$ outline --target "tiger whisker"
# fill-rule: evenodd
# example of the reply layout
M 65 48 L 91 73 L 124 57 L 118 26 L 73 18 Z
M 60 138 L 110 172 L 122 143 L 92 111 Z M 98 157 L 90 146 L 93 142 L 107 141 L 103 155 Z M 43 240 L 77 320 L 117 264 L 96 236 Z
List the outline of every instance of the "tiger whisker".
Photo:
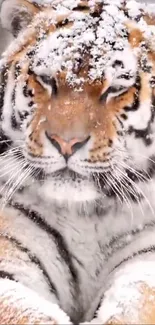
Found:
M 144 158 L 153 163 L 154 164 L 155 164 L 155 160 L 154 160 L 149 157 L 148 156 L 137 153 L 132 153 L 132 156 Z M 127 155 L 127 158 L 129 158 L 129 154 L 128 154 L 127 150 L 120 148 L 117 147 L 117 149 L 118 151 L 123 153 Z
M 133 211 L 132 206 L 126 194 L 125 195 L 125 190 L 124 192 L 123 187 L 126 191 L 126 187 L 120 182 L 121 192 L 120 191 L 120 189 L 117 184 L 118 183 L 118 179 L 115 179 L 112 174 L 111 176 L 111 180 L 112 178 L 114 185 L 115 183 L 115 188 L 116 188 L 118 193 L 122 193 L 121 194 L 121 195 L 123 202 L 125 202 L 128 207 L 131 214 L 132 221 L 133 219 Z M 117 182 L 115 181 L 117 180 Z
M 31 170 L 31 167 L 29 167 L 28 170 L 23 172 L 20 176 L 21 177 L 18 177 L 16 182 L 12 185 L 14 186 L 11 186 L 10 190 L 6 193 L 4 197 L 6 201 L 6 203 L 10 200 L 11 200 L 12 197 L 18 188 L 20 187 L 30 174 Z
M 101 174 L 101 176 L 103 179 L 105 183 L 107 183 L 108 186 L 113 189 L 114 193 L 115 193 L 121 203 L 122 203 L 122 200 L 120 196 L 118 195 L 120 194 L 122 193 L 117 192 L 115 189 L 115 187 L 113 187 L 114 185 L 112 180 L 112 183 L 108 181 L 108 179 L 103 176 L 105 175 Z M 109 179 L 110 181 L 110 178 Z
M 154 215 L 155 213 L 153 208 L 151 204 L 150 203 L 150 202 L 144 193 L 137 184 L 134 184 L 136 183 L 132 181 L 126 174 L 121 171 L 123 170 L 119 170 L 119 172 L 121 172 L 123 176 L 124 176 L 127 181 L 133 185 L 133 188 L 135 188 L 135 190 L 139 192 L 145 199 L 145 200 L 150 208 L 152 214 Z
M 10 180 L 9 178 L 9 183 L 4 185 L 4 189 L 7 185 L 7 189 L 4 196 L 4 200 L 2 202 L 3 204 L 3 209 L 4 207 L 4 202 L 5 200 L 5 206 L 6 204 L 11 198 L 15 192 L 17 188 L 19 188 L 23 182 L 23 179 L 26 174 L 27 177 L 27 171 L 24 170 L 21 174 L 22 167 L 20 170 L 20 174 L 18 178 L 18 172 L 12 177 L 11 178 Z M 17 178 L 16 182 L 13 185 L 14 177 L 15 179 Z M 24 169 L 24 166 L 23 167 Z
M 138 196 L 135 190 L 133 189 L 135 188 L 131 189 L 128 185 L 127 187 L 128 183 L 127 185 L 124 178 L 122 178 L 119 182 L 121 183 L 119 184 L 124 184 L 125 189 L 128 193 L 129 195 L 132 194 L 138 203 L 140 208 L 142 212 L 143 215 L 144 213 L 142 206 L 142 205 Z
M 137 178 L 137 179 L 142 181 L 142 182 L 146 181 L 145 182 L 149 180 L 150 179 L 150 175 L 146 172 L 144 171 L 147 176 L 143 175 L 132 167 L 124 162 L 125 161 L 119 161 L 119 163 L 120 166 L 126 169 L 131 171 Z M 118 162 L 118 161 L 116 161 L 114 159 L 114 163 L 115 161 L 117 166 Z
M 17 177 L 15 176 L 18 176 L 19 172 L 21 175 L 21 169 L 19 169 L 19 165 L 18 165 L 18 169 L 16 169 L 17 166 L 15 165 L 13 169 L 11 171 L 11 175 L 12 175 L 0 190 L 0 194 L 8 185 L 9 187 L 9 185 L 12 181 L 13 180 Z M 8 174 L 10 171 L 9 169 Z M 15 173 L 13 172 L 18 171 Z
M 12 156 L 13 158 L 13 154 L 17 154 L 16 153 L 20 156 L 21 155 L 22 156 L 19 150 L 20 148 L 21 150 L 21 147 L 17 147 L 15 148 L 9 149 L 7 152 L 6 154 L 6 152 L 0 155 L 0 161 L 7 158 L 7 157 Z

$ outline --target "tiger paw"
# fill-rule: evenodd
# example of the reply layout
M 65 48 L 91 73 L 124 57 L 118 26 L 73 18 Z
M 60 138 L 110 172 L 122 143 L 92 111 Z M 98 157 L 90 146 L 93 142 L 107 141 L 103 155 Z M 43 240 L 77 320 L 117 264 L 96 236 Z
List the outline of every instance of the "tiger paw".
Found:
M 63 310 L 56 304 L 50 302 L 41 297 L 36 293 L 20 284 L 13 281 L 3 279 L 0 282 L 0 324 L 7 324 L 11 325 L 16 324 L 43 324 L 62 325 L 60 324 L 70 325 L 71 323 L 69 318 Z
M 111 281 L 109 289 L 105 291 L 104 296 L 99 309 L 96 313 L 96 318 L 91 323 L 91 325 L 96 324 L 107 324 L 111 325 L 122 324 L 155 324 L 155 263 L 153 259 L 153 261 L 149 260 L 141 261 L 137 260 L 125 265 L 121 269 L 116 272 Z

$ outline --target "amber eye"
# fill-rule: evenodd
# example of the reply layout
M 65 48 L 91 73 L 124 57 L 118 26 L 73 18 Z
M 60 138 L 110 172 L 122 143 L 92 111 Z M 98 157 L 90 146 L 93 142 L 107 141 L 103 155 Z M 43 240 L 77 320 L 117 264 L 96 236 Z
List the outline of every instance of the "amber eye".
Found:
M 58 91 L 56 80 L 52 77 L 45 75 L 40 75 L 39 77 L 43 83 L 49 86 L 51 86 L 52 90 L 52 94 L 57 95 Z

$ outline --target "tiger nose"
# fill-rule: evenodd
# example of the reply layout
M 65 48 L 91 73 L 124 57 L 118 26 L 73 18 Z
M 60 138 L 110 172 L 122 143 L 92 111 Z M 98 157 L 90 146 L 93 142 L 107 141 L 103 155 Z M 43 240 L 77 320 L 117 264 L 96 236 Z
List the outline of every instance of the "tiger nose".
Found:
M 78 150 L 82 148 L 88 141 L 91 138 L 89 137 L 82 139 L 74 138 L 68 141 L 65 140 L 57 135 L 49 135 L 47 132 L 46 135 L 49 140 L 56 149 L 63 155 L 66 160 Z

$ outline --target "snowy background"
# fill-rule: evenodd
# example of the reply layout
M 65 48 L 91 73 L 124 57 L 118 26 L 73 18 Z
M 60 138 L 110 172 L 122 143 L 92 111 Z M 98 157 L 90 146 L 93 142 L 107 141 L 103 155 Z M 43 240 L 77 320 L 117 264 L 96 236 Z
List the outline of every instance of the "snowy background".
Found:
M 1 27 L 1 24 L 0 27 L 0 55 L 4 49 L 10 41 L 11 40 L 11 36 L 8 32 L 3 30 Z M 154 3 L 155 0 L 136 0 L 140 2 L 150 3 Z M 0 6 L 2 2 L 2 1 L 6 1 L 4 0 L 0 0 Z

